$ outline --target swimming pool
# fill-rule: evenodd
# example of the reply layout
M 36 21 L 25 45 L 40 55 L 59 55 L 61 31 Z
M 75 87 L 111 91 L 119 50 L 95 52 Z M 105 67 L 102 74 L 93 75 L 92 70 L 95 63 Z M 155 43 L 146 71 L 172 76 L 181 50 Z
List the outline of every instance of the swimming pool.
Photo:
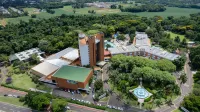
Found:
M 111 43 L 113 42 L 108 42 L 106 39 L 104 42 L 104 49 L 105 47 L 105 50 L 108 43 L 111 47 L 112 48 L 116 47 L 115 44 Z

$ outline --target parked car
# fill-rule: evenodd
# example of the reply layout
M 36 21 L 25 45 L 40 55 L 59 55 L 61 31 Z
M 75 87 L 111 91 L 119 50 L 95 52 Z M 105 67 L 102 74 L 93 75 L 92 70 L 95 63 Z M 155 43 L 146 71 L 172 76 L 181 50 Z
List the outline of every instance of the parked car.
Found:
M 69 110 L 70 110 L 70 107 L 69 106 L 65 106 L 66 109 Z
M 8 95 L 9 97 L 13 97 L 13 95 L 9 94 Z
M 9 96 L 6 94 L 4 94 L 4 96 Z
M 112 106 L 111 105 L 107 105 L 108 108 L 112 108 Z

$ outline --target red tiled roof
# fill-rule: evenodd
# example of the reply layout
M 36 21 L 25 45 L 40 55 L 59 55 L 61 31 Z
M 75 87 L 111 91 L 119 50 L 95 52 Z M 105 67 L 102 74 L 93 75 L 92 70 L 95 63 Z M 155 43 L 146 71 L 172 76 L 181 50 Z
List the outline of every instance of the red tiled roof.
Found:
M 109 51 L 105 50 L 104 51 L 104 56 L 110 55 L 111 53 Z

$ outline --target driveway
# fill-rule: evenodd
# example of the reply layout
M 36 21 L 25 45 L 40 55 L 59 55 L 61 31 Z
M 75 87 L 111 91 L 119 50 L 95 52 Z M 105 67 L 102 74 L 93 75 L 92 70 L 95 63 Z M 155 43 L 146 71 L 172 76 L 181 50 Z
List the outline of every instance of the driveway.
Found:
M 181 85 L 180 87 L 181 91 L 181 96 L 177 97 L 173 102 L 174 105 L 170 106 L 165 105 L 160 108 L 156 108 L 155 111 L 156 112 L 170 112 L 178 108 L 186 95 L 187 95 L 192 91 L 193 77 L 191 69 L 189 65 L 188 66 L 188 62 L 191 60 L 189 60 L 189 56 L 187 52 L 186 56 L 187 58 L 185 65 L 184 66 L 184 70 L 187 76 L 187 78 L 188 78 L 186 83 Z
M 32 112 L 32 110 L 28 108 L 16 106 L 11 104 L 0 102 L 0 112 Z

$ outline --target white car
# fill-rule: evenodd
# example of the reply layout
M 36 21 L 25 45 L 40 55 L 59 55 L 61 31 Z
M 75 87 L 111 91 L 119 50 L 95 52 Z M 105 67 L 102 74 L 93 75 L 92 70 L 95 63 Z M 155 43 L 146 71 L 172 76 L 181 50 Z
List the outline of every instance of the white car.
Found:
M 112 108 L 112 106 L 111 105 L 107 105 L 108 108 Z
M 9 94 L 8 95 L 9 97 L 13 97 L 13 95 Z
M 70 110 L 70 107 L 68 106 L 64 107 L 68 110 Z
M 96 104 L 99 106 L 101 106 L 101 104 Z

